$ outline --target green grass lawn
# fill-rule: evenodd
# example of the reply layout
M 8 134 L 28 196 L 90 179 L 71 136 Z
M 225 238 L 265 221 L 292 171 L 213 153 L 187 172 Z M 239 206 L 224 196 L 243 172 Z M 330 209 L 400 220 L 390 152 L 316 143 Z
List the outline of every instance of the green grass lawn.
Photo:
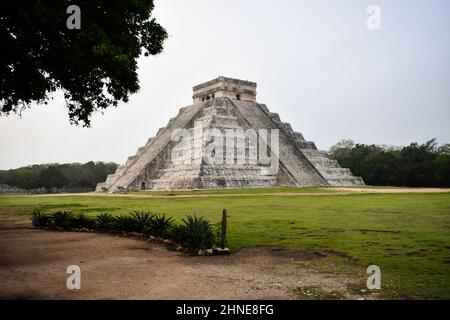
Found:
M 211 189 L 207 190 L 203 189 L 193 190 L 185 190 L 163 191 L 134 191 L 129 194 L 139 194 L 162 195 L 188 195 L 205 194 L 218 195 L 222 194 L 226 195 L 235 194 L 248 194 L 289 193 L 321 193 L 325 192 L 330 193 L 335 193 L 339 192 L 329 188 L 324 187 L 322 188 L 318 188 L 310 187 L 306 188 L 290 187 L 278 187 L 274 188 L 259 188 L 237 189 Z
M 317 268 L 345 270 L 346 264 L 358 267 L 364 284 L 367 276 L 364 271 L 369 264 L 379 265 L 382 272 L 382 284 L 381 297 L 430 298 L 450 299 L 450 193 L 432 194 L 365 194 L 343 195 L 276 195 L 258 195 L 259 191 L 255 191 L 252 195 L 203 198 L 164 198 L 152 199 L 104 196 L 50 196 L 8 195 L 0 196 L 0 213 L 19 215 L 30 215 L 33 210 L 38 208 L 44 211 L 69 210 L 75 213 L 97 214 L 101 212 L 120 214 L 136 209 L 165 213 L 179 220 L 187 214 L 203 215 L 214 222 L 218 222 L 223 208 L 227 208 L 229 216 L 228 242 L 232 251 L 247 246 L 271 246 L 316 251 L 331 251 L 339 253 L 350 258 L 332 258 L 319 261 Z

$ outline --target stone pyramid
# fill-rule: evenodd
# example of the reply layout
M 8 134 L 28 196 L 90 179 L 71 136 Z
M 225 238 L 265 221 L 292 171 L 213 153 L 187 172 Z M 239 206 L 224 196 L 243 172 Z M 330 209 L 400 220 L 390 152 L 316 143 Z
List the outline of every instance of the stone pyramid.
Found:
M 171 119 L 166 127 L 159 129 L 155 137 L 150 138 L 144 146 L 138 149 L 136 154 L 128 158 L 125 164 L 118 167 L 116 172 L 108 176 L 105 182 L 98 183 L 96 191 L 103 192 L 117 192 L 133 190 L 171 190 L 221 188 L 243 188 L 289 186 L 303 187 L 312 186 L 341 186 L 364 185 L 362 178 L 353 176 L 349 169 L 340 167 L 336 160 L 330 158 L 326 152 L 318 150 L 313 142 L 305 140 L 301 133 L 293 131 L 289 123 L 281 122 L 278 114 L 270 112 L 266 106 L 256 102 L 256 83 L 223 77 L 212 80 L 194 87 L 194 103 L 187 107 L 181 108 L 177 116 Z M 276 152 L 270 143 L 269 153 L 276 161 L 277 171 L 268 170 L 268 165 L 257 157 L 261 144 L 253 148 L 245 137 L 236 133 L 235 145 L 228 145 L 224 139 L 224 147 L 230 146 L 236 152 L 236 142 L 242 140 L 244 144 L 244 153 L 235 152 L 227 153 L 218 148 L 210 148 L 209 144 L 213 141 L 222 141 L 217 138 L 211 138 L 205 134 L 206 129 L 214 129 L 216 133 L 223 133 L 228 130 L 248 130 L 261 133 L 261 129 L 277 133 L 277 141 Z M 181 130 L 186 134 L 182 139 L 174 139 L 175 134 Z M 174 158 L 174 154 L 184 154 L 184 162 Z M 198 127 L 202 129 L 199 139 L 195 139 L 195 131 Z M 217 161 L 210 162 L 204 156 L 206 152 Z M 267 144 L 274 139 L 267 136 Z

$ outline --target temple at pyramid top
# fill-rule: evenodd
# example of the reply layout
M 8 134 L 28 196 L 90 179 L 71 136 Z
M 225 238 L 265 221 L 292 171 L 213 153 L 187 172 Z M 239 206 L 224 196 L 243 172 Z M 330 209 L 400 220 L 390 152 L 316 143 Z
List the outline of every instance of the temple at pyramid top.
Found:
M 195 86 L 193 88 L 193 102 L 197 103 L 220 97 L 226 97 L 238 100 L 256 102 L 256 90 L 257 84 L 253 82 L 230 78 L 221 76 L 217 78 Z

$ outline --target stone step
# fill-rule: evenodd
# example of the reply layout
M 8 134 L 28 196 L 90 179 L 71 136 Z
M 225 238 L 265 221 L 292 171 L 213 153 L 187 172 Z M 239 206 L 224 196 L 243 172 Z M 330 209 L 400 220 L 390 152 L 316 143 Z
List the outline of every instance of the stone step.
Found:
M 230 113 L 230 110 L 225 106 L 212 106 L 203 109 L 203 115 L 212 114 L 219 114 L 226 115 Z
M 105 182 L 106 185 L 110 183 L 116 176 L 115 174 L 108 174 L 106 179 Z
M 315 146 L 314 142 L 310 141 L 297 141 L 297 145 L 302 151 L 309 150 L 313 150 L 311 151 L 317 150 L 316 146 Z
M 292 127 L 290 124 L 291 123 L 283 122 L 281 124 L 282 128 L 283 128 L 289 133 L 294 134 Z
M 201 176 L 197 178 L 202 181 L 221 181 L 225 179 L 228 182 L 240 182 L 245 184 L 249 183 L 260 182 L 261 184 L 265 184 L 269 181 L 276 181 L 275 177 L 268 176 L 254 177 L 250 177 L 245 179 L 238 177 L 211 176 L 203 177 Z M 191 177 L 178 179 L 171 177 L 168 178 L 153 179 L 149 181 L 152 185 L 159 184 L 168 184 L 175 185 L 182 181 L 192 181 Z
M 304 138 L 302 134 L 303 133 L 298 132 L 294 132 L 294 134 L 297 140 L 302 141 L 302 142 L 306 140 Z
M 353 176 L 352 172 L 347 168 L 341 168 L 339 164 L 335 159 L 331 158 L 327 152 L 319 150 L 306 149 L 302 149 L 303 153 L 316 168 L 327 181 L 330 185 L 337 186 L 356 185 L 360 185 L 364 184 L 361 178 Z
M 329 179 L 328 182 L 329 182 L 331 186 L 340 186 L 359 185 L 365 185 L 365 184 L 362 178 L 358 177 L 351 177 L 353 178 L 337 179 Z
M 270 112 L 269 115 L 270 117 L 274 122 L 281 123 L 281 120 L 279 114 L 277 113 Z
M 173 117 L 169 119 L 168 125 L 169 125 L 174 121 L 176 117 Z
M 156 136 L 160 135 L 160 133 L 162 133 L 166 128 L 167 127 L 162 127 L 158 129 Z
M 328 153 L 325 151 L 314 149 L 305 149 L 301 151 L 305 154 L 305 155 L 313 157 L 321 157 L 328 158 L 330 157 Z
M 201 121 L 204 125 L 208 124 L 213 123 L 213 128 L 215 124 L 227 124 L 234 125 L 232 126 L 238 125 L 238 118 L 234 116 L 230 115 L 206 115 L 195 120 L 197 121 Z
M 125 162 L 125 167 L 127 167 L 135 161 L 138 157 L 135 155 L 133 156 L 129 156 L 127 159 L 126 164 Z
M 151 146 L 149 145 L 152 143 L 154 139 L 154 137 L 150 137 L 147 141 L 145 145 L 145 147 Z
M 136 153 L 136 157 L 137 156 L 143 155 L 141 154 L 145 151 L 145 147 L 139 147 Z

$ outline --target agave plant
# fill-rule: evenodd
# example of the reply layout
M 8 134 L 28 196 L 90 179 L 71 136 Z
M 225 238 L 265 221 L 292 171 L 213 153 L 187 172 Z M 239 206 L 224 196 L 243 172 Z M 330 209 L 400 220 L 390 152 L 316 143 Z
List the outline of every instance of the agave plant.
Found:
M 109 229 L 113 226 L 114 222 L 114 218 L 110 213 L 104 212 L 106 213 L 101 213 L 98 215 L 97 216 L 95 221 L 96 223 L 96 228 L 100 230 L 105 230 Z
M 160 215 L 154 215 L 150 223 L 150 227 L 149 231 L 152 235 L 157 236 L 167 236 L 170 228 L 174 221 L 171 217 L 166 217 L 164 213 Z
M 122 215 L 114 217 L 114 220 L 112 224 L 113 229 L 120 231 L 130 232 L 135 231 L 135 222 L 133 218 L 131 216 L 127 215 Z
M 50 215 L 42 212 L 38 210 L 35 210 L 31 219 L 32 220 L 32 224 L 34 228 L 46 227 L 51 225 L 52 224 L 52 220 Z
M 69 211 L 58 211 L 54 213 L 53 213 L 51 217 L 53 222 L 53 226 L 65 229 L 69 229 L 71 225 L 71 220 L 73 217 L 72 213 Z
M 131 213 L 131 217 L 134 223 L 134 231 L 141 233 L 148 233 L 151 229 L 153 225 L 153 220 L 154 216 L 155 215 L 150 212 L 144 211 L 134 211 Z
M 182 244 L 192 253 L 196 253 L 200 249 L 204 249 L 212 246 L 212 245 L 216 240 L 216 235 L 214 231 L 213 225 L 206 219 L 204 217 L 200 217 L 188 215 L 182 220 L 184 224 L 175 231 L 175 233 L 180 233 L 175 237 L 182 240 Z
M 89 217 L 82 213 L 78 214 L 79 215 L 74 216 L 70 219 L 69 226 L 71 228 L 81 229 L 84 228 L 90 229 L 94 229 L 95 225 L 95 221 L 94 219 Z

